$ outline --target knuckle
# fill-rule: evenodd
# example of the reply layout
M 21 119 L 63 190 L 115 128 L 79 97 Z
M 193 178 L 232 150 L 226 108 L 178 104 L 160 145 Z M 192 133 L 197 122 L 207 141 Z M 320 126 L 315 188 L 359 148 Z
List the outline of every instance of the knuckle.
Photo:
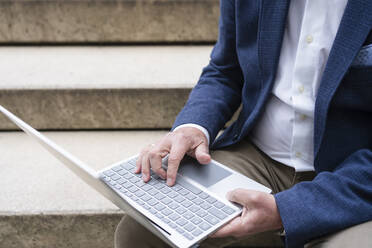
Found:
M 168 161 L 168 163 L 174 165 L 176 164 L 181 160 L 176 157 L 172 156 L 173 157 L 169 156 Z

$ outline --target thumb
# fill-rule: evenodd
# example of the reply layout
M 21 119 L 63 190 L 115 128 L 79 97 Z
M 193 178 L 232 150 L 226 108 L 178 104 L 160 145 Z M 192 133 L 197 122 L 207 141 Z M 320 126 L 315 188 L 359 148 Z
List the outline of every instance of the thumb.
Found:
M 226 197 L 229 201 L 237 203 L 243 206 L 245 206 L 247 204 L 246 193 L 247 195 L 247 190 L 243 189 L 236 189 L 232 191 L 231 191 L 226 194 Z
M 199 163 L 203 164 L 207 164 L 211 162 L 211 157 L 209 153 L 209 149 L 207 144 L 205 142 L 201 142 L 195 149 L 195 157 Z

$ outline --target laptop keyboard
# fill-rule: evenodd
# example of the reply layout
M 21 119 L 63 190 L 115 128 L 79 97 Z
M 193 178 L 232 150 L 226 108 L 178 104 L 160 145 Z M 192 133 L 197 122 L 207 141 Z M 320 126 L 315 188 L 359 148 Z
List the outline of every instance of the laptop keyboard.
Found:
M 224 220 L 229 216 L 237 212 L 238 210 L 231 208 L 220 201 L 181 178 L 177 178 L 176 184 L 170 188 L 158 175 L 151 172 L 151 179 L 148 183 L 144 183 L 140 174 L 134 174 L 136 159 L 134 159 L 103 172 L 101 179 L 113 189 L 127 196 L 140 205 L 141 207 L 157 217 L 165 224 L 175 230 L 189 240 L 193 240 Z

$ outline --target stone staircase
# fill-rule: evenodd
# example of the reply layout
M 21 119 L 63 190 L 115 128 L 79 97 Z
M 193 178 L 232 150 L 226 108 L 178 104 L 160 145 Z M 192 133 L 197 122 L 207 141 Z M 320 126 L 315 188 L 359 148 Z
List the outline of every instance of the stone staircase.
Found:
M 2 0 L 0 6 L 0 103 L 70 152 L 97 170 L 135 154 L 146 144 L 157 140 L 167 132 L 209 59 L 209 54 L 217 36 L 219 0 L 14 0 Z M 115 227 L 123 214 L 119 209 L 82 182 L 44 149 L 0 115 L 0 188 L 0 248 L 60 248 L 69 247 L 112 248 Z

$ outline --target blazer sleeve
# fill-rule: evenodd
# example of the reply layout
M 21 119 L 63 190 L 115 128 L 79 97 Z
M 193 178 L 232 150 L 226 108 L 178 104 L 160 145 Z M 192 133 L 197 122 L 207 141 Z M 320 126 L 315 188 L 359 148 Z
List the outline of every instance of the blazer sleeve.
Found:
M 289 189 L 276 194 L 275 198 L 282 220 L 286 234 L 286 247 L 303 247 L 304 244 L 314 238 L 330 233 L 338 231 L 357 224 L 372 220 L 372 152 L 367 149 L 363 149 L 356 152 L 351 155 L 340 165 L 332 172 L 325 171 L 318 174 L 312 182 L 302 182 Z
M 243 83 L 243 75 L 237 58 L 235 36 L 235 10 L 234 1 L 222 0 L 220 3 L 220 8 L 219 35 L 218 40 L 212 51 L 209 64 L 205 67 L 197 84 L 191 92 L 187 103 L 177 117 L 172 129 L 180 125 L 188 123 L 193 123 L 201 126 L 208 130 L 210 137 L 211 144 L 219 131 L 232 116 L 239 106 L 241 101 L 241 94 Z

